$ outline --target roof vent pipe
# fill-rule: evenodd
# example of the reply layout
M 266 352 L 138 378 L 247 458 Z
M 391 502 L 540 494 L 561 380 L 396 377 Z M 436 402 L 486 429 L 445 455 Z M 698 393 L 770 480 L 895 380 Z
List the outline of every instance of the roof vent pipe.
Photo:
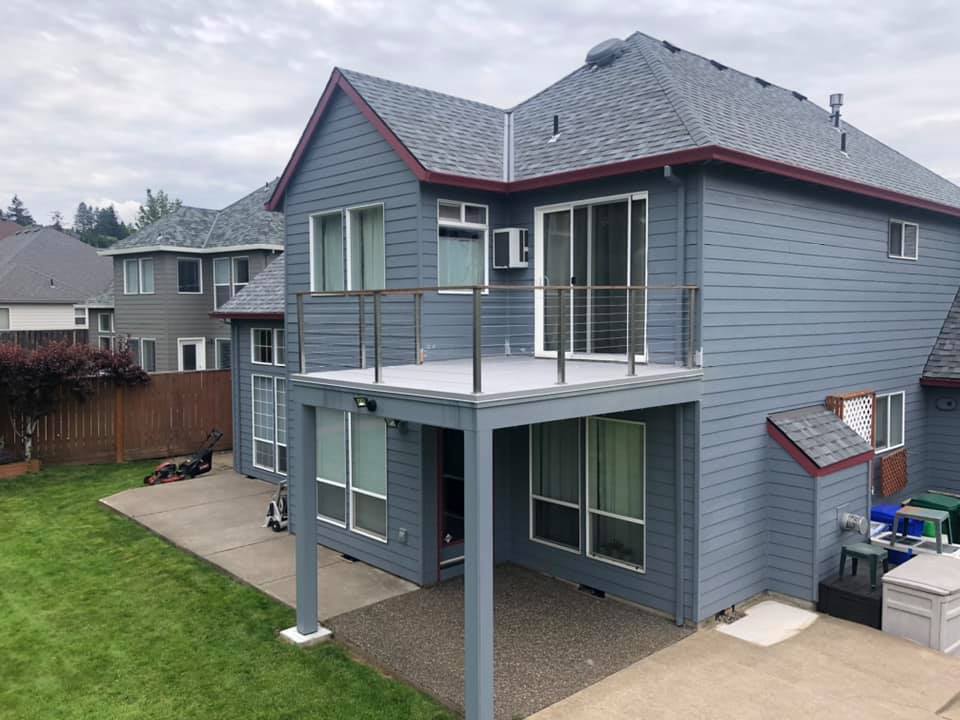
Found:
M 552 135 L 548 141 L 550 143 L 554 142 L 558 139 L 560 134 L 559 123 L 559 115 L 554 114 L 553 117 L 553 130 Z
M 847 153 L 847 135 L 846 131 L 841 131 L 841 152 L 845 154 Z
M 829 103 L 832 111 L 830 116 L 833 126 L 839 129 L 841 117 L 840 108 L 842 107 L 844 100 L 844 95 L 841 93 L 835 93 L 830 95 Z

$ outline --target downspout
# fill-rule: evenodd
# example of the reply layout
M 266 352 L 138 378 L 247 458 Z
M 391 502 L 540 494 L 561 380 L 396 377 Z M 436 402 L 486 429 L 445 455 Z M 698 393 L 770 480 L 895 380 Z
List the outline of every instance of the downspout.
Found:
M 685 588 L 684 563 L 684 487 L 685 477 L 683 444 L 684 440 L 684 423 L 685 409 L 681 405 L 675 412 L 675 548 L 676 581 L 675 596 L 675 621 L 678 626 L 684 625 L 684 592 Z M 676 220 L 676 286 L 684 285 L 686 281 L 686 189 L 684 180 L 676 176 L 670 165 L 664 167 L 664 178 L 676 188 L 677 215 Z M 677 353 L 675 357 L 685 357 L 683 350 L 683 333 L 679 333 L 677 339 Z M 679 303 L 681 315 L 684 293 L 678 290 Z M 688 312 L 692 313 L 694 308 L 689 308 Z

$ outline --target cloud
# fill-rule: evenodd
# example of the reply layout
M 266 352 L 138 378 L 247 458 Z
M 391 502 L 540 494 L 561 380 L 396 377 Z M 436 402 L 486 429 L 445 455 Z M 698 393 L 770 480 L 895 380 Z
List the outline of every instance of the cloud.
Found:
M 58 209 L 71 219 L 79 200 L 118 198 L 117 209 L 126 213 L 148 188 L 161 188 L 195 206 L 221 207 L 281 172 L 334 64 L 506 107 L 516 104 L 580 65 L 586 51 L 599 40 L 640 30 L 800 92 L 823 104 L 830 92 L 845 91 L 847 120 L 950 178 L 959 178 L 960 86 L 955 80 L 960 52 L 953 35 L 960 22 L 960 3 L 914 0 L 906 13 L 901 0 L 780 0 L 677 0 L 667 3 L 644 0 L 525 0 L 455 0 L 448 2 L 365 0 L 213 0 L 199 4 L 174 0 L 92 0 L 83 4 L 67 0 L 6 0 L 6 16 L 18 18 L 19 31 L 5 35 L 0 84 L 4 89 L 4 110 L 0 117 L 0 205 L 16 191 L 38 219 Z
M 141 206 L 141 201 L 135 200 L 117 201 L 107 197 L 88 197 L 83 200 L 88 206 L 99 207 L 108 207 L 112 205 L 121 219 L 126 223 L 130 223 L 134 221 Z M 72 225 L 72 217 L 66 217 L 65 220 Z

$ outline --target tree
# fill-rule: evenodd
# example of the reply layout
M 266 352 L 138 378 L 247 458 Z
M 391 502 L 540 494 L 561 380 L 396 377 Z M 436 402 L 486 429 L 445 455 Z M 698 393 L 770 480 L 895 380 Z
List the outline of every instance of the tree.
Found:
M 51 343 L 30 351 L 14 344 L 0 344 L 0 398 L 5 399 L 16 438 L 22 443 L 25 460 L 32 459 L 34 435 L 41 419 L 53 411 L 62 397 L 71 395 L 84 399 L 94 392 L 99 381 L 121 385 L 135 385 L 149 382 L 149 375 L 133 361 L 131 354 L 125 350 L 114 352 L 89 346 L 63 343 Z
M 96 217 L 93 209 L 87 206 L 85 202 L 80 202 L 75 213 L 73 223 L 73 230 L 86 242 L 93 231 L 96 223 Z
M 31 226 L 35 224 L 34 220 L 22 201 L 15 193 L 7 209 L 7 218 L 22 226 Z
M 93 228 L 93 232 L 96 237 L 102 241 L 106 241 L 105 244 L 98 244 L 98 246 L 108 246 L 114 242 L 127 236 L 129 233 L 127 226 L 121 221 L 116 213 L 114 206 L 112 205 L 102 208 L 96 208 L 94 213 L 95 217 L 95 223 Z
M 183 205 L 180 199 L 171 200 L 164 190 L 160 190 L 154 195 L 150 188 L 146 188 L 146 202 L 140 206 L 135 223 L 136 230 L 141 230 L 164 216 L 174 212 Z
M 62 223 L 63 217 L 61 211 L 52 211 L 51 214 L 51 226 L 56 229 L 61 231 L 63 230 Z

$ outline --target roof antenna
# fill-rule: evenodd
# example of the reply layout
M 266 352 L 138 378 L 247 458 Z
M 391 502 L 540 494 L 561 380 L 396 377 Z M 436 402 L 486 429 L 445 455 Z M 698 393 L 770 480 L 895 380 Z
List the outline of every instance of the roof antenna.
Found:
M 830 117 L 834 128 L 840 129 L 841 125 L 841 117 L 840 108 L 842 107 L 844 100 L 844 95 L 841 93 L 835 93 L 830 95 L 829 103 L 832 111 Z

